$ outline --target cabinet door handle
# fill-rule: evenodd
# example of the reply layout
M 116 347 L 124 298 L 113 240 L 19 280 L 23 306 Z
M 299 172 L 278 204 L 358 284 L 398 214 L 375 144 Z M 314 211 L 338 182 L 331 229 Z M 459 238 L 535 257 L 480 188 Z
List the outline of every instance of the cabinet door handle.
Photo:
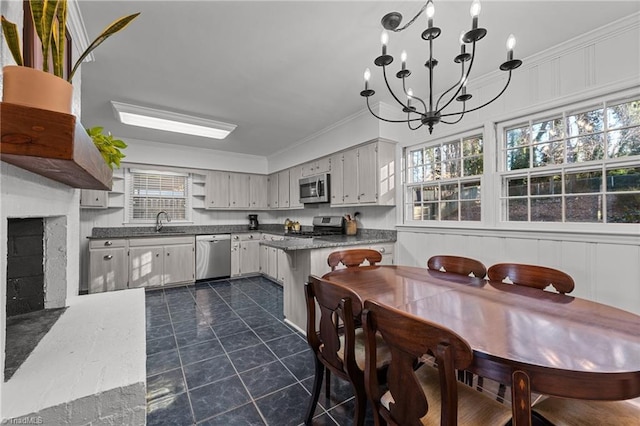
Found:
M 105 241 L 104 244 L 106 246 L 111 246 L 113 244 L 112 241 Z
M 379 251 L 381 253 L 385 253 L 385 248 L 380 248 Z
M 170 253 L 167 253 L 167 256 L 170 256 Z
M 114 257 L 111 255 L 106 255 L 102 258 L 105 260 L 110 260 Z
M 159 257 L 159 253 L 156 253 L 156 257 Z

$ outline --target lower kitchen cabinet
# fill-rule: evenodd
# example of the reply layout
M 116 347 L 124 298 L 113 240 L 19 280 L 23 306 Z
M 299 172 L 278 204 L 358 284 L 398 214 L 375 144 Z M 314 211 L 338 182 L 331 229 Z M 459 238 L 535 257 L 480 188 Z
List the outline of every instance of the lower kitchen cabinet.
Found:
M 259 246 L 260 256 L 259 254 L 260 264 L 260 271 L 265 275 L 277 281 L 282 282 L 278 269 L 279 265 L 278 257 L 283 255 L 279 254 L 282 250 L 266 246 Z M 263 240 L 279 241 L 284 239 L 283 236 L 268 234 L 263 234 L 262 237 Z
M 242 234 L 233 234 L 231 237 L 232 241 L 231 246 L 231 276 L 238 276 L 250 274 L 255 274 L 261 272 L 261 264 L 260 241 L 261 233 L 244 233 Z
M 106 239 L 104 240 L 91 240 L 89 246 L 89 283 L 88 288 L 90 293 L 95 293 L 116 290 L 127 289 L 128 278 L 127 239 L 116 239 L 112 240 Z
M 141 238 L 129 240 L 129 288 L 146 287 L 154 287 L 193 282 L 195 278 L 195 237 L 165 237 L 163 238 Z

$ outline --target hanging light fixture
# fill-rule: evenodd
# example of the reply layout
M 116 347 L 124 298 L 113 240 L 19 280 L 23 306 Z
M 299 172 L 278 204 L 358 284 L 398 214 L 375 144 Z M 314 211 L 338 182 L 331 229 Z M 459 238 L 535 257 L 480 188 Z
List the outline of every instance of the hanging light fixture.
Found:
M 394 123 L 407 123 L 411 130 L 416 130 L 426 124 L 431 134 L 436 123 L 454 124 L 459 122 L 466 113 L 478 110 L 488 105 L 500 97 L 505 91 L 510 83 L 512 71 L 522 64 L 521 60 L 513 59 L 513 50 L 515 46 L 515 37 L 511 34 L 507 41 L 507 61 L 500 65 L 500 70 L 508 72 L 508 79 L 502 90 L 493 98 L 484 104 L 468 109 L 466 103 L 472 96 L 467 90 L 467 85 L 476 54 L 476 43 L 486 35 L 487 30 L 478 26 L 478 17 L 481 9 L 480 0 L 473 0 L 470 11 L 472 19 L 472 29 L 460 34 L 460 52 L 452 60 L 461 65 L 461 77 L 434 102 L 433 84 L 434 80 L 434 68 L 439 64 L 433 55 L 433 42 L 441 33 L 441 29 L 433 25 L 435 8 L 432 0 L 427 0 L 419 12 L 404 27 L 398 28 L 402 20 L 402 15 L 397 12 L 391 12 L 384 16 L 381 21 L 384 30 L 381 37 L 382 54 L 373 61 L 375 65 L 382 68 L 385 83 L 392 96 L 400 105 L 408 118 L 401 120 L 393 120 L 382 118 L 372 111 L 369 99 L 376 92 L 368 87 L 371 71 L 367 68 L 364 74 L 365 86 L 360 95 L 365 97 L 369 111 L 378 119 Z M 387 77 L 387 68 L 395 59 L 387 53 L 389 36 L 387 31 L 400 32 L 411 26 L 424 11 L 427 18 L 427 27 L 422 34 L 422 39 L 429 43 L 429 57 L 424 65 L 428 70 L 429 84 L 428 101 L 416 96 L 412 90 L 407 88 L 407 79 L 412 73 L 407 67 L 407 53 L 403 51 L 401 57 L 401 69 L 396 73 L 396 77 L 402 80 L 403 95 L 399 96 L 392 90 Z M 455 100 L 459 106 L 458 111 L 452 112 L 443 111 Z M 466 52 L 466 44 L 471 44 L 471 53 Z

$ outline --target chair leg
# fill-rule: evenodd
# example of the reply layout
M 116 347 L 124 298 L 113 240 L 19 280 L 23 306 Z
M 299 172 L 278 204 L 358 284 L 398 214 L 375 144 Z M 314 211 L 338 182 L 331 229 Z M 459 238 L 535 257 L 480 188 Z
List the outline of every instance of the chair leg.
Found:
M 503 404 L 506 391 L 506 385 L 500 382 L 498 391 L 497 400 L 499 402 Z
M 311 425 L 313 417 L 317 404 L 320 395 L 324 373 L 325 367 L 316 357 L 315 362 L 315 372 L 313 388 L 311 398 L 309 402 L 305 416 L 305 425 Z
M 331 373 L 329 368 L 326 368 L 325 371 L 325 395 L 328 401 L 330 398 L 330 389 L 331 377 Z
M 482 376 L 478 375 L 477 384 L 477 385 L 476 389 L 480 392 L 482 392 L 484 388 L 484 381 Z

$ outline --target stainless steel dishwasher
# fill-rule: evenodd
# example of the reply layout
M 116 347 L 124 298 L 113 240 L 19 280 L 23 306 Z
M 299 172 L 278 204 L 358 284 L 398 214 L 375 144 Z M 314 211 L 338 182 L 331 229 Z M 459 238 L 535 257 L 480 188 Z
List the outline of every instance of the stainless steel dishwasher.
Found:
M 231 239 L 229 234 L 221 234 L 219 235 L 200 235 L 196 236 L 196 280 L 217 278 L 230 276 L 231 268 Z

